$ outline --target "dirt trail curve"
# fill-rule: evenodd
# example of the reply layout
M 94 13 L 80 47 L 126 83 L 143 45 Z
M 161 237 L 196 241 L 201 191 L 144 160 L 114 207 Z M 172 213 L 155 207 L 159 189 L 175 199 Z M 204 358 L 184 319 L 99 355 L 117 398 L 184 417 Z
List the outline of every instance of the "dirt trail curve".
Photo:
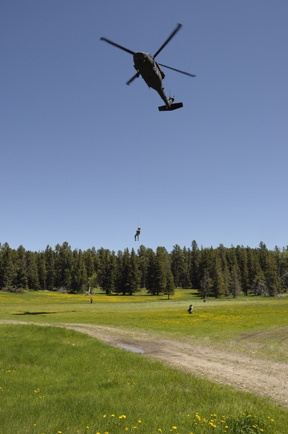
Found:
M 123 329 L 86 324 L 39 324 L 33 323 L 37 325 L 62 327 L 84 333 L 94 337 L 110 345 L 142 352 L 145 356 L 162 361 L 178 368 L 218 383 L 230 385 L 240 390 L 271 398 L 288 409 L 288 364 L 262 360 L 205 346 L 167 339 L 160 339 L 157 335 Z M 0 321 L 0 324 L 27 324 L 26 322 L 14 321 Z

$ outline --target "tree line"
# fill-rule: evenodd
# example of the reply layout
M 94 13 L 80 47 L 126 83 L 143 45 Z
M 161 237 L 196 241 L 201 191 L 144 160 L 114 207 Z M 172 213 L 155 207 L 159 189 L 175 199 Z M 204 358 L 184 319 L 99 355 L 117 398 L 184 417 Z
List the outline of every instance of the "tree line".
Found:
M 22 246 L 12 250 L 8 243 L 0 244 L 0 288 L 12 291 L 21 289 L 59 291 L 75 293 L 83 293 L 99 286 L 107 295 L 114 294 L 131 295 L 144 288 L 149 294 L 156 295 L 164 294 L 171 296 L 176 288 L 192 288 L 197 289 L 201 297 L 237 296 L 241 294 L 267 295 L 271 296 L 286 293 L 288 286 L 288 247 L 269 250 L 262 241 L 257 248 L 238 246 L 228 248 L 221 244 L 216 248 L 199 247 L 194 239 L 189 248 L 177 246 L 176 244 L 170 253 L 163 247 L 157 247 L 156 251 L 141 245 L 136 252 L 134 249 L 115 252 L 104 248 L 97 249 L 93 247 L 86 250 L 76 249 L 72 250 L 68 243 L 58 244 L 53 249 L 48 245 L 44 251 L 34 252 L 27 250 Z

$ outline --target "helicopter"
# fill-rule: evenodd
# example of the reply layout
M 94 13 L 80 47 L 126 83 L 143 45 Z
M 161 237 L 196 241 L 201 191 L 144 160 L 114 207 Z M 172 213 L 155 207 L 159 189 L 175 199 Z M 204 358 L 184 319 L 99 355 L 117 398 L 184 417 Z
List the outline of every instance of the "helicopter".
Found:
M 174 103 L 174 97 L 167 97 L 162 86 L 162 80 L 166 77 L 160 66 L 180 73 L 192 77 L 196 77 L 196 75 L 156 62 L 155 59 L 164 48 L 182 27 L 182 24 L 177 24 L 176 28 L 173 31 L 158 50 L 157 50 L 153 56 L 145 52 L 135 52 L 104 37 L 101 37 L 100 40 L 104 41 L 132 55 L 133 55 L 134 67 L 137 72 L 128 80 L 126 84 L 129 85 L 137 78 L 141 75 L 148 86 L 156 91 L 164 102 L 166 105 L 158 107 L 159 111 L 171 111 L 183 107 L 183 102 Z

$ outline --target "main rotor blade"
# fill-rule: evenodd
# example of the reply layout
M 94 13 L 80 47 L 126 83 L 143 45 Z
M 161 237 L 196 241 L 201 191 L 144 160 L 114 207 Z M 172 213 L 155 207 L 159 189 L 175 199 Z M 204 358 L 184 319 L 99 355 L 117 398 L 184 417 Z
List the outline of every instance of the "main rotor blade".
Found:
M 101 37 L 100 40 L 104 41 L 124 51 L 125 51 L 130 54 L 134 55 L 135 53 L 135 52 L 114 42 L 104 37 Z
M 170 69 L 183 74 L 191 77 L 196 77 L 196 75 L 180 70 L 166 65 L 159 63 L 160 66 Z
M 182 26 L 182 24 L 178 24 L 174 31 L 171 34 L 166 40 L 163 44 L 154 55 L 153 57 L 155 58 L 163 49 L 170 41 L 180 29 Z
M 130 78 L 131 79 L 127 81 L 126 84 L 129 85 L 130 85 L 130 83 L 134 81 L 134 80 L 140 76 L 140 74 L 138 71 L 134 76 Z

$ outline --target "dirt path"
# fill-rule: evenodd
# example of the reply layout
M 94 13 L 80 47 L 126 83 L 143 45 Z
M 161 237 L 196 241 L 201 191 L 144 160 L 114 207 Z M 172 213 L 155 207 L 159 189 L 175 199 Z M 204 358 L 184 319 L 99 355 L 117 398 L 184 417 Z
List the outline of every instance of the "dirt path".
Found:
M 215 349 L 208 347 L 167 339 L 161 339 L 155 335 L 123 329 L 85 324 L 34 324 L 38 325 L 63 327 L 87 334 L 111 345 L 141 353 L 145 356 L 163 361 L 168 364 L 215 382 L 229 385 L 241 390 L 246 391 L 269 398 L 288 408 L 288 363 L 273 362 Z M 0 321 L 0 324 L 26 324 L 26 322 L 14 321 Z

